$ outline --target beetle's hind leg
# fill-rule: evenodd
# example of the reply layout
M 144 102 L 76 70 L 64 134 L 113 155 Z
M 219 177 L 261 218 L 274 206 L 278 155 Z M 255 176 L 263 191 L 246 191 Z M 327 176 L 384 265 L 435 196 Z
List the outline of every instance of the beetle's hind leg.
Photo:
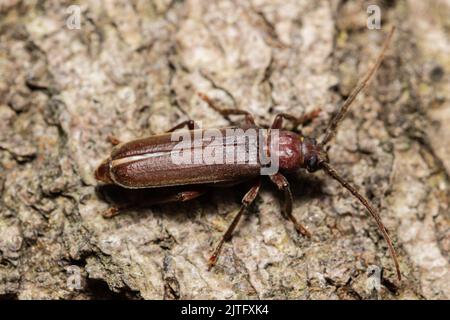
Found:
M 184 190 L 173 193 L 163 193 L 161 194 L 157 192 L 149 196 L 143 197 L 142 201 L 135 201 L 131 204 L 125 204 L 113 206 L 104 211 L 101 215 L 105 218 L 110 218 L 115 216 L 126 210 L 132 209 L 136 208 L 149 207 L 153 205 L 164 204 L 178 202 L 185 202 L 197 198 L 206 193 L 206 189 L 199 188 L 195 190 Z
M 258 180 L 245 195 L 242 200 L 242 204 L 240 209 L 233 219 L 231 223 L 219 242 L 214 251 L 208 262 L 208 270 L 210 270 L 216 263 L 222 249 L 224 242 L 230 240 L 233 232 L 241 218 L 246 209 L 251 205 L 257 196 L 260 188 L 260 180 Z
M 282 206 L 283 214 L 292 221 L 297 231 L 304 236 L 311 237 L 311 233 L 300 223 L 297 220 L 292 213 L 292 207 L 293 199 L 289 184 L 286 178 L 282 174 L 278 173 L 277 174 L 270 176 L 271 181 L 276 185 L 279 190 L 284 192 L 284 202 Z

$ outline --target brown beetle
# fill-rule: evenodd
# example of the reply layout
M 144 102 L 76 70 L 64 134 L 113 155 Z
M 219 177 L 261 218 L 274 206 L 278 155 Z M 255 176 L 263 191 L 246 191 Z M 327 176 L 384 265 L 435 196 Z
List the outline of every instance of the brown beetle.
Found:
M 270 179 L 284 194 L 283 212 L 294 224 L 297 231 L 303 235 L 310 236 L 310 232 L 292 216 L 292 194 L 288 182 L 283 173 L 294 172 L 304 168 L 311 173 L 321 169 L 347 189 L 363 204 L 374 219 L 387 244 L 394 263 L 399 281 L 401 275 L 396 253 L 389 235 L 378 213 L 365 197 L 339 175 L 331 165 L 324 147 L 335 136 L 338 126 L 347 113 L 348 109 L 358 94 L 367 84 L 380 65 L 395 29 L 392 28 L 374 65 L 351 93 L 329 125 L 323 138 L 320 142 L 292 131 L 282 130 L 283 119 L 291 121 L 295 128 L 316 117 L 320 110 L 315 110 L 299 118 L 283 113 L 277 115 L 270 128 L 264 129 L 257 126 L 252 115 L 244 110 L 232 109 L 218 109 L 208 96 L 199 92 L 199 95 L 209 106 L 226 117 L 230 115 L 245 115 L 245 125 L 240 127 L 216 129 L 216 139 L 206 136 L 207 130 L 195 129 L 196 125 L 192 120 L 185 121 L 173 128 L 167 133 L 139 139 L 116 146 L 109 157 L 95 170 L 96 179 L 107 184 L 114 184 L 128 189 L 143 188 L 173 188 L 174 192 L 157 198 L 153 203 L 164 203 L 194 199 L 206 192 L 205 186 L 230 185 L 237 184 L 247 181 L 255 181 L 242 200 L 242 206 L 221 239 L 209 261 L 210 268 L 215 265 L 224 242 L 229 240 L 244 211 L 255 199 L 259 192 L 261 171 L 277 161 L 277 171 L 268 174 Z M 247 161 L 250 157 L 250 148 L 255 145 L 259 151 L 253 161 L 206 163 L 192 161 L 192 155 L 205 153 L 214 141 L 215 147 L 232 148 L 235 157 L 243 156 Z M 190 162 L 174 163 L 173 154 L 180 141 L 174 139 L 174 131 L 187 126 L 190 130 L 184 132 L 189 140 Z M 242 139 L 242 130 L 258 129 L 260 134 L 253 140 Z M 118 212 L 118 208 L 113 208 L 107 211 L 106 216 L 112 216 Z M 264 158 L 269 158 L 270 162 L 263 162 Z

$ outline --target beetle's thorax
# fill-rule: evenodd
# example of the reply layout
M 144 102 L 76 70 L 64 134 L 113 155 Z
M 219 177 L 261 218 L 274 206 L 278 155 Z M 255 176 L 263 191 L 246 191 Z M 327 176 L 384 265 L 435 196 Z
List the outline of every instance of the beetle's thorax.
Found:
M 302 165 L 304 161 L 302 151 L 301 136 L 291 131 L 281 130 L 277 132 L 278 136 L 277 138 L 278 143 L 271 143 L 271 158 L 278 157 L 279 170 L 287 172 L 293 172 L 299 169 Z M 271 132 L 271 139 L 273 142 L 275 138 L 274 133 L 276 132 Z
M 311 172 L 318 170 L 322 161 L 328 161 L 328 156 L 317 143 L 315 139 L 309 138 L 291 131 L 286 131 L 282 130 L 278 132 L 278 144 L 271 144 L 271 154 L 278 156 L 279 167 L 280 171 L 287 172 L 295 172 L 302 168 L 304 168 Z

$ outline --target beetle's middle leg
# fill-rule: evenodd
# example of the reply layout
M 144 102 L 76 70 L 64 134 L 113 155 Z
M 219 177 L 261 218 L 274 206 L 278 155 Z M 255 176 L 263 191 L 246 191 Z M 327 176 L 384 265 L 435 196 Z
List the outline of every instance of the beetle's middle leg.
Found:
M 286 178 L 282 174 L 278 173 L 270 176 L 271 181 L 276 185 L 279 190 L 284 192 L 285 200 L 284 198 L 283 211 L 284 215 L 292 221 L 297 231 L 303 235 L 311 238 L 311 233 L 300 223 L 297 220 L 292 213 L 292 208 L 293 200 L 292 193 L 290 189 L 289 184 Z
M 187 120 L 180 123 L 169 130 L 166 132 L 169 133 L 182 128 L 185 127 L 186 127 L 190 130 L 194 130 L 197 126 L 197 124 L 193 121 L 195 120 Z
M 224 242 L 230 240 L 231 236 L 239 221 L 245 211 L 253 202 L 257 196 L 260 188 L 260 180 L 258 179 L 254 186 L 246 193 L 242 200 L 242 204 L 240 209 L 233 219 L 231 223 L 226 231 L 223 235 L 220 241 L 216 247 L 212 255 L 209 259 L 208 264 L 208 270 L 210 270 L 216 263 L 219 255 L 223 246 Z
M 187 120 L 180 123 L 169 130 L 168 129 L 167 133 L 170 133 L 181 128 L 186 127 L 190 130 L 197 128 L 197 124 L 193 121 L 195 120 Z M 107 137 L 107 141 L 111 143 L 114 147 L 115 146 L 122 143 L 119 139 L 114 136 L 110 135 Z
M 245 120 L 246 124 L 252 127 L 256 126 L 256 124 L 253 115 L 247 111 L 238 109 L 224 109 L 217 107 L 210 97 L 203 93 L 199 92 L 198 95 L 201 99 L 207 103 L 209 107 L 210 107 L 214 110 L 222 115 L 226 118 L 226 120 L 230 121 L 231 120 L 227 117 L 230 115 L 245 115 Z

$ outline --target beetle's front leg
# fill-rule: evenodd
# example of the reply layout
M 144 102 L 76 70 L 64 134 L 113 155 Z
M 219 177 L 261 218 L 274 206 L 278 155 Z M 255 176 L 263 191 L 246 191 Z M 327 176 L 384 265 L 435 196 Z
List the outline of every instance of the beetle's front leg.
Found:
M 292 213 L 292 209 L 293 199 L 289 184 L 286 178 L 282 174 L 278 173 L 270 176 L 271 181 L 276 185 L 279 190 L 284 192 L 284 196 L 283 211 L 284 215 L 292 221 L 297 231 L 303 235 L 311 238 L 311 233 L 300 223 L 295 218 Z
M 219 256 L 224 243 L 231 238 L 232 234 L 244 212 L 253 202 L 258 194 L 260 187 L 260 180 L 258 179 L 254 186 L 249 190 L 243 198 L 241 208 L 233 219 L 231 223 L 226 231 L 223 235 L 220 241 L 216 247 L 212 255 L 209 259 L 208 264 L 208 270 L 210 270 L 216 263 Z
M 320 114 L 321 110 L 320 108 L 316 108 L 310 112 L 306 113 L 299 117 L 296 117 L 292 115 L 285 113 L 281 113 L 277 115 L 276 116 L 272 124 L 271 128 L 274 129 L 282 129 L 283 119 L 290 120 L 293 124 L 295 130 L 298 126 L 303 125 L 308 122 L 313 120 L 315 118 Z

